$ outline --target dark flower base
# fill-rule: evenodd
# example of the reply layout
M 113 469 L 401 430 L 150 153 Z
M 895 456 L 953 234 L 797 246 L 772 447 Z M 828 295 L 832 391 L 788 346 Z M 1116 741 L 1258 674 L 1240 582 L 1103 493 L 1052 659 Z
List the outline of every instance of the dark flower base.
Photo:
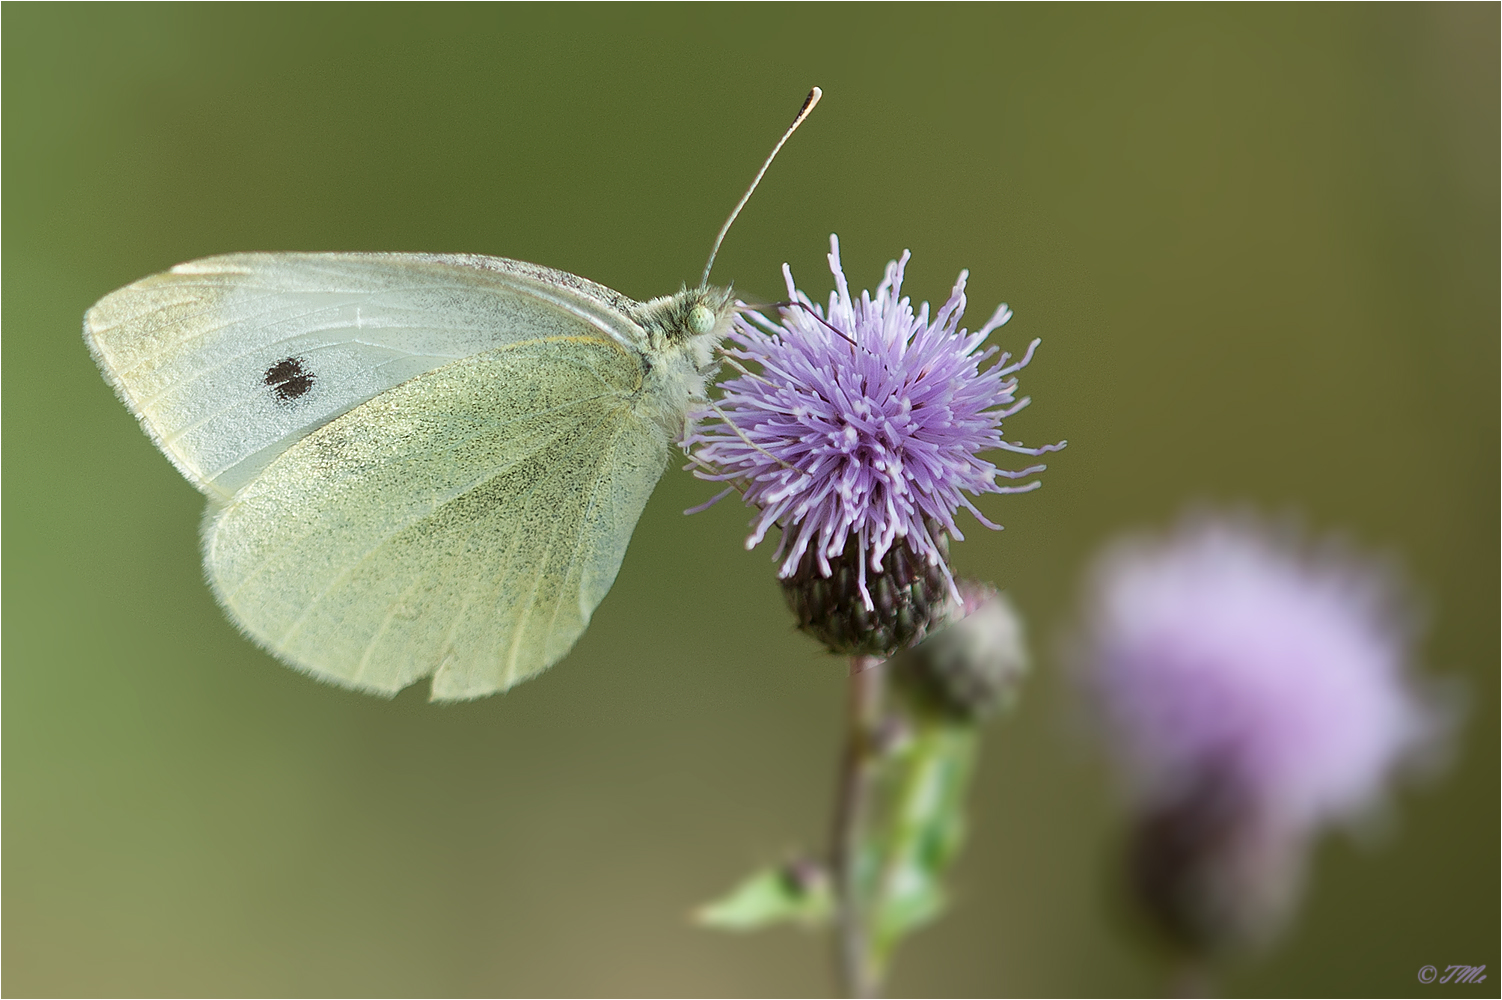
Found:
M 784 595 L 800 629 L 820 640 L 833 654 L 887 657 L 921 639 L 936 619 L 942 619 L 949 607 L 949 590 L 941 564 L 935 566 L 900 542 L 887 553 L 879 573 L 867 567 L 865 582 L 875 608 L 867 609 L 859 589 L 859 560 L 863 557 L 853 536 L 841 556 L 830 561 L 831 576 L 822 576 L 811 554 L 805 554 L 794 575 L 781 581 Z M 947 537 L 935 534 L 941 557 L 947 561 Z
M 1173 794 L 1138 817 L 1129 846 L 1128 867 L 1130 886 L 1139 906 L 1167 942 L 1181 953 L 1204 959 L 1231 952 L 1254 952 L 1266 947 L 1277 935 L 1292 913 L 1301 882 L 1303 845 L 1299 837 L 1267 828 L 1253 808 L 1254 800 L 1242 791 L 1242 784 L 1231 771 L 1211 765 Z

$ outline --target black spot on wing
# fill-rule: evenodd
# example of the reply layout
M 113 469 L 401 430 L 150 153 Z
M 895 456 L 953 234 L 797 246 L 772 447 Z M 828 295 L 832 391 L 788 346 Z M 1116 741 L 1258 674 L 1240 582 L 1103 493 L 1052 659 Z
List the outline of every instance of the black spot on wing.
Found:
M 290 357 L 277 362 L 267 369 L 263 380 L 265 385 L 271 388 L 273 396 L 279 403 L 290 403 L 310 390 L 316 381 L 316 377 L 312 371 L 307 368 L 303 359 L 296 357 Z

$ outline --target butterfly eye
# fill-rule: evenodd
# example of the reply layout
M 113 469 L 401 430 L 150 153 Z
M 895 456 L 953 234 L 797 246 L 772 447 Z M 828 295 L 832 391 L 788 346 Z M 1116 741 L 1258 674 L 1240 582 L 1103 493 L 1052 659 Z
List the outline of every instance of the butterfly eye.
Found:
M 715 320 L 714 313 L 704 305 L 695 305 L 689 312 L 687 318 L 687 326 L 693 335 L 702 335 L 708 333 L 713 328 Z

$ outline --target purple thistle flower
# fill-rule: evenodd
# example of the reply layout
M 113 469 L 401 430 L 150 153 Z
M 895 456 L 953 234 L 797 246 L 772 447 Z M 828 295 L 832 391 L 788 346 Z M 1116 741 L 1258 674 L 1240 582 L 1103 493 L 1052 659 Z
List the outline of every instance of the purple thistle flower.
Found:
M 1249 524 L 1206 521 L 1187 525 L 1166 543 L 1131 541 L 1110 552 L 1096 568 L 1088 654 L 1094 693 L 1143 793 L 1152 797 L 1165 785 L 1186 781 L 1205 761 L 1216 760 L 1291 826 L 1304 827 L 1357 815 L 1378 798 L 1389 772 L 1432 734 L 1432 713 L 1413 693 L 1407 670 L 1411 629 L 1384 575 L 1351 562 L 1310 557 Z
M 836 285 L 826 312 L 797 289 L 787 264 L 783 269 L 790 300 L 777 323 L 752 312 L 737 318 L 726 353 L 740 375 L 721 384 L 721 403 L 698 414 L 698 427 L 685 438 L 702 479 L 732 482 L 712 503 L 740 487 L 748 504 L 758 508 L 746 545 L 754 548 L 774 524 L 783 530 L 774 558 L 781 558 L 780 578 L 792 577 L 807 552 L 824 578 L 854 536 L 860 553 L 858 590 L 867 609 L 874 607 L 866 583 L 867 567 L 880 574 L 885 556 L 899 540 L 942 574 L 956 600 L 958 594 L 935 532 L 963 539 L 953 515 L 963 506 L 988 528 L 999 528 L 978 511 L 966 494 L 1026 492 L 1042 484 L 1002 485 L 1044 470 L 1042 463 L 1018 470 L 1002 469 L 978 456 L 996 449 L 1035 457 L 1065 444 L 1031 448 L 1002 439 L 1001 422 L 1030 402 L 1016 397 L 1016 373 L 1031 361 L 1037 339 L 1015 363 L 1005 354 L 983 371 L 980 366 L 999 352 L 980 345 L 1012 315 L 1004 303 L 974 334 L 958 328 L 965 306 L 966 271 L 961 273 L 947 302 L 931 320 L 927 302 L 915 312 L 900 290 L 909 253 L 889 265 L 878 289 L 853 301 L 840 263 L 837 237 L 831 236 L 830 266 Z
M 1309 553 L 1251 522 L 1203 520 L 1187 523 L 1166 541 L 1137 539 L 1115 546 L 1096 566 L 1080 656 L 1083 678 L 1134 797 L 1136 886 L 1150 913 L 1179 940 L 1196 948 L 1255 943 L 1276 931 L 1293 907 L 1308 841 L 1322 825 L 1358 818 L 1380 802 L 1391 774 L 1435 743 L 1445 721 L 1432 702 L 1420 696 L 1409 672 L 1413 625 L 1388 576 L 1347 557 Z

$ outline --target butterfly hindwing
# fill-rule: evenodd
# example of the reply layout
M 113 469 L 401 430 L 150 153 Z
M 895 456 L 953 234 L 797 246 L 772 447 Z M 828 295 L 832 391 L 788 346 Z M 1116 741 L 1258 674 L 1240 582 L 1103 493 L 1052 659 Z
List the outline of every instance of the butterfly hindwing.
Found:
M 215 593 L 241 627 L 279 657 L 327 681 L 390 694 L 431 674 L 435 700 L 471 698 L 498 691 L 546 668 L 569 651 L 616 576 L 632 529 L 666 464 L 666 433 L 632 409 L 645 372 L 641 357 L 604 337 L 537 337 L 448 364 L 389 390 L 293 443 L 205 523 L 205 560 Z

